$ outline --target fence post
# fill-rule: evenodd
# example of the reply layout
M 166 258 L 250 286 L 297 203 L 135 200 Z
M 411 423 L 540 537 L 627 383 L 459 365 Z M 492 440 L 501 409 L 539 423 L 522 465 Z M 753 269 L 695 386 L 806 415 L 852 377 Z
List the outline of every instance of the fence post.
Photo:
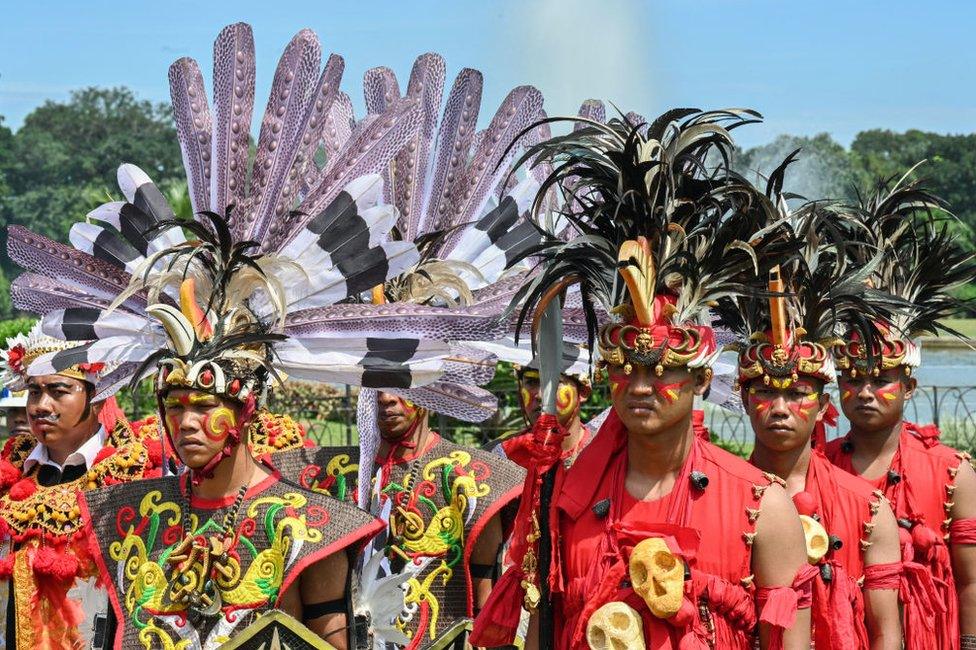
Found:
M 937 428 L 939 425 L 939 411 L 938 390 L 938 386 L 932 386 L 933 394 L 933 423 Z
M 346 445 L 348 446 L 352 445 L 351 422 L 351 386 L 347 384 L 345 385 L 344 408 L 345 431 L 346 439 Z

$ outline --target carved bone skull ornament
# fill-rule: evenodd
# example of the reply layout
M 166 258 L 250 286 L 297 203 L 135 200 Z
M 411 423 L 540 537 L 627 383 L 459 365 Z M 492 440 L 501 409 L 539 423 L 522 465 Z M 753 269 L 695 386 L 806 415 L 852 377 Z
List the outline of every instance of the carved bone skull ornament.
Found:
M 827 532 L 821 524 L 813 518 L 806 515 L 800 515 L 805 538 L 808 561 L 811 565 L 817 564 L 826 554 L 828 550 L 830 542 Z
M 644 600 L 653 614 L 659 618 L 666 619 L 671 617 L 679 611 L 683 600 L 684 578 L 685 568 L 682 559 L 673 554 L 662 538 L 647 538 L 634 547 L 629 564 L 630 579 L 634 589 Z
M 645 643 L 641 618 L 638 612 L 625 603 L 617 601 L 613 601 L 605 604 L 592 614 L 587 623 L 587 642 L 591 650 L 645 650 Z

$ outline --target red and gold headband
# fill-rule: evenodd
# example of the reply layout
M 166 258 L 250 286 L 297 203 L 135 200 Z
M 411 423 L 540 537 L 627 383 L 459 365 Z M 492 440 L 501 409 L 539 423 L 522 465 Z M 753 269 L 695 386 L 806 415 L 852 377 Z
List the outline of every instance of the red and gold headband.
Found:
M 871 364 L 868 358 L 868 349 L 858 331 L 851 331 L 845 339 L 835 344 L 832 351 L 838 369 L 853 377 L 870 374 L 876 376 L 883 371 L 903 367 L 906 376 L 911 376 L 914 369 L 920 366 L 921 360 L 920 347 L 910 339 L 902 337 L 890 326 L 876 322 L 877 336 L 873 343 Z
M 691 323 L 681 324 L 674 323 L 676 297 L 669 295 L 654 295 L 655 276 L 650 245 L 645 237 L 625 241 L 618 254 L 619 271 L 627 286 L 630 302 L 617 307 L 615 312 L 623 317 L 622 321 L 601 326 L 598 337 L 601 365 L 623 366 L 628 375 L 634 365 L 650 367 L 660 376 L 666 369 L 684 367 L 688 368 L 709 367 L 719 353 L 711 327 Z
M 836 373 L 833 359 L 828 351 L 834 341 L 819 342 L 804 340 L 807 331 L 800 326 L 789 332 L 784 292 L 785 286 L 778 265 L 771 270 L 768 288 L 774 294 L 769 301 L 771 327 L 768 331 L 754 334 L 746 345 L 732 344 L 726 348 L 738 352 L 738 381 L 741 386 L 760 377 L 764 384 L 779 389 L 787 389 L 803 375 L 829 383 L 835 381 Z

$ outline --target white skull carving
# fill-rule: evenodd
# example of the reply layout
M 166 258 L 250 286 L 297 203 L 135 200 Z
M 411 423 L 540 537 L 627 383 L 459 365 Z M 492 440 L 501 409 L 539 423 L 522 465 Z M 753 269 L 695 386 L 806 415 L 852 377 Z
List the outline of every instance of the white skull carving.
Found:
M 683 597 L 685 566 L 683 561 L 672 553 L 662 538 L 647 538 L 637 544 L 632 553 L 629 565 L 630 577 L 634 589 L 644 600 L 653 614 L 658 618 L 667 619 L 677 613 L 682 605 Z
M 808 561 L 811 564 L 817 564 L 826 554 L 828 550 L 830 541 L 827 533 L 823 526 L 816 520 L 806 515 L 800 515 L 800 519 L 802 524 L 805 538 Z
M 617 601 L 612 601 L 602 606 L 593 613 L 587 623 L 587 641 L 591 650 L 645 650 L 645 642 L 642 623 L 639 613 L 625 603 Z

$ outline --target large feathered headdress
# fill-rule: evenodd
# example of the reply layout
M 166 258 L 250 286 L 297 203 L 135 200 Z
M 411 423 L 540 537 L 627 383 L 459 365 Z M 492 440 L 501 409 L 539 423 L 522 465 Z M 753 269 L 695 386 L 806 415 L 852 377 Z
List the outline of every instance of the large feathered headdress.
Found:
M 518 287 L 519 269 L 508 269 L 511 260 L 540 239 L 536 230 L 523 219 L 538 184 L 532 176 L 508 185 L 509 172 L 516 150 L 510 146 L 527 126 L 543 117 L 541 93 L 528 85 L 510 91 L 484 131 L 475 128 L 481 108 L 482 74 L 474 69 L 462 69 L 454 81 L 441 112 L 447 70 L 443 58 L 430 52 L 417 58 L 404 91 L 406 98 L 417 103 L 421 119 L 384 174 L 387 198 L 399 209 L 393 238 L 415 244 L 420 256 L 417 263 L 378 285 L 367 299 L 375 304 L 356 307 L 371 308 L 390 328 L 423 338 L 433 337 L 451 342 L 444 378 L 421 387 L 390 387 L 386 390 L 434 412 L 469 421 L 481 422 L 497 411 L 497 397 L 480 387 L 492 379 L 498 359 L 490 352 L 475 347 L 475 342 L 500 338 L 509 330 L 500 316 Z M 384 67 L 367 70 L 363 83 L 367 116 L 388 110 L 391 102 L 401 101 L 401 89 L 392 70 Z M 379 444 L 374 391 L 364 390 L 359 395 L 357 419 L 359 425 L 361 457 L 372 458 Z M 399 316 L 406 310 L 424 314 L 424 318 L 406 322 Z M 360 468 L 362 481 L 371 478 L 369 465 Z M 369 493 L 360 494 L 361 504 L 368 504 Z
M 422 113 L 417 98 L 405 97 L 353 124 L 338 88 L 343 60 L 333 55 L 320 72 L 321 51 L 314 33 L 304 29 L 293 38 L 279 61 L 253 159 L 248 156 L 255 69 L 251 29 L 243 23 L 222 30 L 214 47 L 214 103 L 211 111 L 198 65 L 192 59 L 180 59 L 169 69 L 173 105 L 196 221 L 176 224 L 172 210 L 146 174 L 129 164 L 119 168 L 119 182 L 125 200 L 102 205 L 71 230 L 72 249 L 19 228 L 10 228 L 8 244 L 11 257 L 29 271 L 15 281 L 12 292 L 17 305 L 44 315 L 44 331 L 62 338 L 92 341 L 81 348 L 87 361 L 119 362 L 131 378 L 153 371 L 153 361 L 162 361 L 161 382 L 196 386 L 232 396 L 262 392 L 270 377 L 292 377 L 381 388 L 412 388 L 445 377 L 452 351 L 446 341 L 413 336 L 431 321 L 424 305 L 403 305 L 392 315 L 381 306 L 346 303 L 414 267 L 420 258 L 413 242 L 388 240 L 398 212 L 383 200 L 386 190 L 382 177 L 419 127 Z M 70 360 L 56 353 L 43 360 L 56 370 Z
M 776 233 L 756 238 L 756 223 L 749 210 L 758 192 L 728 168 L 733 142 L 729 130 L 758 120 L 758 113 L 740 110 L 702 112 L 695 109 L 673 109 L 649 125 L 616 118 L 605 124 L 574 118 L 557 118 L 587 124 L 567 135 L 555 137 L 530 148 L 522 160 L 551 169 L 536 198 L 535 209 L 540 212 L 549 200 L 549 190 L 557 186 L 565 196 L 558 214 L 568 225 L 568 235 L 551 236 L 528 253 L 542 258 L 540 273 L 518 293 L 524 301 L 520 319 L 572 283 L 579 282 L 591 342 L 597 337 L 602 362 L 627 368 L 635 364 L 650 366 L 659 373 L 669 367 L 708 367 L 720 352 L 710 325 L 709 306 L 724 296 L 748 290 L 747 279 L 766 269 L 788 243 Z M 600 326 L 597 317 L 598 307 L 619 317 L 614 322 Z
M 769 177 L 765 195 L 755 202 L 756 215 L 766 229 L 776 229 L 800 246 L 797 253 L 777 260 L 768 277 L 755 276 L 756 291 L 720 299 L 714 310 L 721 325 L 736 333 L 740 340 L 726 347 L 738 352 L 739 383 L 758 379 L 777 388 L 787 388 L 802 375 L 830 383 L 836 378 L 831 350 L 842 330 L 842 323 L 868 334 L 874 331 L 874 323 L 881 319 L 890 318 L 899 304 L 897 300 L 868 285 L 866 281 L 878 267 L 880 255 L 858 260 L 850 248 L 864 230 L 864 224 L 830 202 L 807 202 L 791 211 L 787 198 L 799 199 L 783 191 L 785 172 L 800 150 L 789 155 Z
M 6 340 L 5 346 L 0 352 L 0 385 L 6 390 L 17 392 L 25 391 L 30 377 L 46 374 L 40 364 L 34 364 L 43 355 L 58 352 L 68 354 L 80 344 L 56 339 L 46 335 L 41 331 L 40 324 L 35 324 L 27 334 L 19 334 Z M 94 388 L 94 401 L 101 401 L 112 395 L 121 385 L 114 373 L 116 365 L 80 362 L 61 369 L 58 374 L 90 383 Z
M 908 181 L 915 167 L 896 181 L 892 178 L 878 181 L 873 192 L 860 200 L 859 205 L 849 209 L 866 225 L 857 241 L 860 261 L 877 254 L 881 259 L 866 281 L 903 301 L 903 307 L 886 319 L 880 319 L 872 337 L 851 327 L 834 351 L 838 368 L 851 374 L 866 373 L 901 367 L 909 374 L 921 364 L 921 350 L 913 339 L 923 334 L 935 334 L 941 331 L 963 338 L 961 334 L 944 323 L 947 317 L 973 311 L 973 302 L 953 295 L 953 290 L 976 280 L 976 258 L 961 247 L 949 227 L 952 218 L 946 202 L 925 188 L 920 181 Z

